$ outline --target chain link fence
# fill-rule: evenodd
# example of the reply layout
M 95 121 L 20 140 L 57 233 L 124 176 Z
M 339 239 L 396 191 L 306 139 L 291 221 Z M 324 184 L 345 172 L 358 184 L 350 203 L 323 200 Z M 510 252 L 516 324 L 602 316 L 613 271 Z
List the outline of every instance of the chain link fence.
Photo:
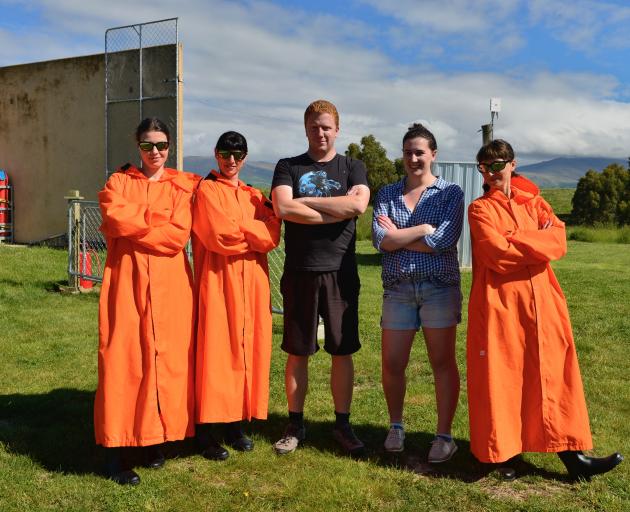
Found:
M 70 200 L 68 210 L 68 265 L 69 285 L 78 290 L 91 288 L 96 283 L 102 282 L 103 273 L 107 252 L 105 238 L 99 229 L 102 222 L 102 215 L 97 201 Z M 282 313 L 282 297 L 280 291 L 280 278 L 282 274 L 284 262 L 284 247 L 282 241 L 279 246 L 268 254 L 268 260 L 272 311 L 276 313 Z M 189 243 L 187 250 L 190 259 L 192 260 L 192 255 Z
M 170 127 L 171 143 L 167 167 L 181 168 L 178 164 L 180 128 L 179 110 L 178 106 L 181 82 L 180 71 L 180 53 L 178 47 L 178 18 L 173 18 L 145 23 L 111 28 L 105 31 L 105 178 L 111 175 L 117 167 L 127 162 L 139 164 L 138 156 L 132 131 L 141 120 L 147 117 L 158 117 Z

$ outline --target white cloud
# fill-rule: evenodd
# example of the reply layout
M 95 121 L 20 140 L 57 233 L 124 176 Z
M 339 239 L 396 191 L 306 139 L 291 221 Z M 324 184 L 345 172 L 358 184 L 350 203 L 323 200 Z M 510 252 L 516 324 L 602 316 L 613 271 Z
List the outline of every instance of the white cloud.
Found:
M 617 4 L 605 1 L 581 0 L 531 0 L 529 8 L 531 17 L 533 22 L 545 25 L 555 37 L 575 49 L 589 53 L 599 53 L 609 48 L 630 48 L 630 32 L 628 28 L 630 21 L 630 6 Z
M 103 31 L 108 27 L 143 21 L 129 18 L 127 13 L 159 13 L 161 17 L 180 16 L 180 34 L 184 44 L 185 154 L 210 155 L 216 139 L 224 131 L 234 129 L 247 135 L 252 160 L 274 161 L 280 157 L 300 153 L 306 148 L 302 118 L 307 103 L 321 97 L 335 101 L 341 113 L 341 132 L 338 141 L 338 150 L 372 132 L 385 146 L 391 159 L 399 155 L 402 135 L 411 122 L 422 119 L 436 134 L 442 160 L 472 160 L 480 143 L 479 125 L 489 122 L 489 97 L 501 96 L 504 109 L 495 126 L 495 134 L 511 140 L 521 159 L 561 155 L 605 155 L 625 158 L 630 150 L 630 104 L 613 100 L 621 86 L 613 77 L 590 74 L 561 74 L 528 69 L 518 73 L 445 72 L 431 66 L 403 66 L 376 50 L 358 45 L 361 40 L 374 41 L 376 30 L 327 15 L 313 16 L 295 9 L 287 11 L 269 2 L 187 1 L 174 8 L 171 1 L 157 0 L 131 10 L 127 1 L 111 0 L 106 5 L 76 0 L 41 1 L 50 25 L 36 37 L 31 34 L 0 33 L 0 58 L 12 52 L 32 61 L 33 49 L 42 44 L 43 58 L 50 58 L 51 51 L 60 51 L 56 58 L 102 51 Z M 491 27 L 483 14 L 495 9 L 508 26 L 518 2 L 484 1 L 471 10 L 467 1 L 440 2 L 441 9 L 427 9 L 435 2 L 405 2 L 396 4 L 416 13 L 410 18 L 422 24 L 422 10 L 435 15 L 425 26 L 453 31 L 458 24 L 448 24 L 448 8 L 458 9 L 451 17 L 472 19 L 458 21 L 484 33 Z M 523 44 L 520 32 L 506 30 L 497 44 L 507 51 Z M 85 51 L 79 51 L 71 35 L 80 36 Z M 399 28 L 401 39 L 410 26 L 401 24 Z M 435 38 L 434 49 L 443 48 Z

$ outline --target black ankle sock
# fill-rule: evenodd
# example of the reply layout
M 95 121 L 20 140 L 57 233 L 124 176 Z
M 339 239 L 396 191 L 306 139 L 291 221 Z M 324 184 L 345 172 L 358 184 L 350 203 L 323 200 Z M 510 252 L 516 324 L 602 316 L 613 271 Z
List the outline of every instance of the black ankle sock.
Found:
M 289 411 L 289 422 L 296 426 L 296 427 L 301 428 L 304 426 L 304 416 L 303 412 L 295 412 Z
M 335 412 L 336 419 L 335 424 L 335 426 L 339 427 L 349 423 L 349 419 L 350 413 L 340 413 L 336 411 Z

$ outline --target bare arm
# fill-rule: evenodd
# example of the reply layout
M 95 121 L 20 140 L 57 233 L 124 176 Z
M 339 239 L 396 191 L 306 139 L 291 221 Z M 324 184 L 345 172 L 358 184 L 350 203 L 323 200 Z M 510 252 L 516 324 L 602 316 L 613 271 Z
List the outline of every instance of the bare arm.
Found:
M 318 211 L 301 202 L 297 199 L 293 199 L 293 192 L 292 187 L 285 185 L 279 185 L 272 190 L 272 196 L 273 208 L 276 216 L 282 219 L 301 224 L 328 224 L 343 221 L 343 218 Z
M 368 205 L 370 194 L 369 188 L 364 185 L 355 185 L 348 190 L 347 195 L 335 197 L 302 197 L 295 200 L 319 212 L 333 216 L 342 219 L 350 219 L 362 214 L 366 211 Z
M 398 229 L 391 219 L 385 215 L 381 215 L 376 218 L 378 224 L 387 232 L 380 245 L 381 249 L 388 252 L 403 248 L 420 252 L 434 252 L 421 238 L 435 232 L 435 228 L 429 224 L 423 224 L 406 228 Z

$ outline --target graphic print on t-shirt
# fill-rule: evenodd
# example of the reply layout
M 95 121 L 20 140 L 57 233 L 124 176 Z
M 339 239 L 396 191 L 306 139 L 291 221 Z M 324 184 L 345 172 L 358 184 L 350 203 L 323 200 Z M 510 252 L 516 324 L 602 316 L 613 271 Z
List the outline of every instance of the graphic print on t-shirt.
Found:
M 332 190 L 338 190 L 341 188 L 341 184 L 335 180 L 329 179 L 326 171 L 320 170 L 306 173 L 299 179 L 299 192 L 301 196 L 316 197 L 330 197 Z

